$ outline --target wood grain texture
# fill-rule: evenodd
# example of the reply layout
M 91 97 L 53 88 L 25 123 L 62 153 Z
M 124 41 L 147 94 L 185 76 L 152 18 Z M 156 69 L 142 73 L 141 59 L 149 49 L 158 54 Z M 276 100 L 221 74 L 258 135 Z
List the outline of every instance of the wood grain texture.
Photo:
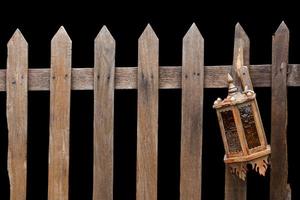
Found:
M 28 99 L 28 46 L 26 41 L 20 31 L 16 29 L 16 31 L 8 43 L 8 50 L 6 82 L 7 92 L 7 114 L 8 136 L 8 171 L 10 182 L 10 200 L 26 200 L 27 174 L 27 121 Z
M 195 24 L 193 24 L 183 39 L 182 75 L 182 108 L 181 131 L 181 151 L 180 174 L 180 200 L 197 200 L 201 199 L 202 162 L 202 151 L 203 119 L 204 71 L 204 41 L 202 36 Z
M 69 131 L 70 119 L 70 101 L 71 79 L 71 49 L 72 43 L 67 33 L 63 27 L 61 27 L 51 41 L 51 68 L 50 91 L 50 128 L 49 151 L 49 165 L 48 188 L 48 200 L 68 200 L 69 180 L 69 149 L 70 135 Z
M 250 42 L 248 37 L 246 33 L 242 27 L 238 22 L 235 27 L 234 49 L 233 60 L 233 65 L 231 71 L 232 76 L 234 81 L 234 83 L 239 90 L 241 91 L 242 87 L 241 81 L 239 77 L 239 70 L 242 66 L 246 65 L 247 66 L 249 65 L 250 47 Z
M 157 164 L 158 142 L 158 102 L 159 80 L 158 50 L 159 43 L 158 39 L 150 25 L 148 25 L 139 39 L 138 44 L 138 104 L 137 127 L 137 169 L 136 174 L 137 178 L 136 183 L 136 200 L 157 200 Z
M 253 85 L 251 79 L 251 75 L 250 77 L 249 71 L 247 66 L 242 66 L 239 70 L 240 78 L 241 76 L 241 81 L 243 88 L 247 87 L 250 90 L 254 90 Z
M 275 34 L 273 38 L 272 49 L 272 91 L 271 114 L 271 147 L 272 151 L 271 162 L 270 193 L 270 199 L 275 200 L 287 200 L 289 195 L 290 191 L 288 183 L 288 168 L 287 145 L 287 123 L 288 119 L 287 102 L 287 67 L 288 59 L 289 37 L 289 31 L 286 25 L 282 22 Z
M 115 41 L 106 27 L 104 26 L 98 35 L 95 40 L 94 72 L 94 152 L 93 197 L 94 200 L 104 199 L 107 200 L 113 200 L 113 147 L 114 139 L 113 135 L 114 121 L 114 92 L 115 70 Z
M 288 64 L 287 69 L 288 67 L 287 71 L 288 75 L 287 73 L 287 86 L 294 87 L 299 87 L 300 85 L 300 65 L 296 64 Z
M 234 50 L 232 71 L 231 70 L 234 81 L 234 83 L 238 88 L 241 92 L 242 87 L 241 82 L 239 76 L 239 70 L 242 66 L 247 65 L 249 65 L 249 58 L 250 44 L 249 39 L 247 35 L 239 23 L 238 23 L 235 28 Z M 247 180 L 244 181 L 239 178 L 235 175 L 231 173 L 229 167 L 225 165 L 225 200 L 246 200 L 247 192 Z
M 204 88 L 227 88 L 227 73 L 230 73 L 232 65 L 224 65 L 222 66 L 204 66 L 205 75 L 204 78 Z M 160 89 L 181 89 L 181 66 L 161 66 L 159 70 L 160 81 L 159 85 Z M 32 68 L 28 70 L 28 89 L 31 91 L 47 91 L 50 87 L 50 69 L 44 68 Z M 137 67 L 115 67 L 115 89 L 137 89 Z M 71 89 L 74 90 L 93 90 L 94 70 L 93 68 L 72 68 Z M 262 64 L 260 65 L 250 65 L 249 70 L 254 87 L 271 87 L 271 64 Z M 300 64 L 288 64 L 288 74 L 287 85 L 294 87 L 300 86 Z M 6 91 L 6 69 L 0 69 L 0 91 Z

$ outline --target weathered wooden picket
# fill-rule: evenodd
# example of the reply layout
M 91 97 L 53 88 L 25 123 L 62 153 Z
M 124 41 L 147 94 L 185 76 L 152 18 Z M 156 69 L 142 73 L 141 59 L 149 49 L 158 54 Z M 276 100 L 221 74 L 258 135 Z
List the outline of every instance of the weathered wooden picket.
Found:
M 300 65 L 288 63 L 289 31 L 283 22 L 273 36 L 272 64 L 262 65 L 249 65 L 249 54 L 250 42 L 242 27 L 237 23 L 235 31 L 233 66 L 204 66 L 204 40 L 195 24 L 193 24 L 183 39 L 182 66 L 159 66 L 159 40 L 149 24 L 138 40 L 138 67 L 115 67 L 115 41 L 105 26 L 101 30 L 95 40 L 94 68 L 72 68 L 71 59 L 72 49 L 72 42 L 64 28 L 60 28 L 51 42 L 51 68 L 29 69 L 28 64 L 28 44 L 18 29 L 8 43 L 8 50 L 7 69 L 0 70 L 0 91 L 7 91 L 7 117 L 9 142 L 8 147 L 8 169 L 10 182 L 11 200 L 26 200 L 27 146 L 27 96 L 28 90 L 40 91 L 45 90 L 50 90 L 50 120 L 48 200 L 68 199 L 70 124 L 70 90 L 94 90 L 94 151 L 93 200 L 113 200 L 113 159 L 114 149 L 113 145 L 114 135 L 113 125 L 114 113 L 114 89 L 137 89 L 138 95 L 136 189 L 136 200 L 157 200 L 158 128 L 158 107 L 159 89 L 182 88 L 182 94 L 180 196 L 180 200 L 201 200 L 201 192 L 203 113 L 203 104 L 204 88 L 227 88 L 227 73 L 231 72 L 239 87 L 236 70 L 245 64 L 249 68 L 254 87 L 272 87 L 272 99 L 271 128 L 272 161 L 270 188 L 270 200 L 289 200 L 291 193 L 288 183 L 287 141 L 286 137 L 287 127 L 287 86 L 300 86 Z M 246 183 L 225 170 L 225 200 L 246 200 Z

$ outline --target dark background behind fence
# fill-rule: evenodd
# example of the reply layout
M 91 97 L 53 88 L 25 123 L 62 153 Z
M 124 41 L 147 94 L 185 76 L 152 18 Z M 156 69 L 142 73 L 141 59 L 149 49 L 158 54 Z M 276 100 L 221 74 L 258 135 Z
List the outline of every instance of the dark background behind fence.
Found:
M 196 23 L 205 40 L 205 65 L 228 65 L 232 64 L 233 50 L 234 26 L 238 21 L 242 25 L 249 37 L 251 46 L 250 59 L 250 64 L 262 64 L 271 63 L 271 49 L 272 35 L 283 19 L 290 30 L 290 52 L 289 63 L 300 63 L 300 17 L 292 15 L 292 4 L 288 7 L 281 5 L 273 9 L 259 5 L 253 6 L 247 4 L 231 8 L 233 10 L 222 9 L 224 5 L 219 4 L 204 6 L 192 5 L 187 2 L 180 4 L 171 3 L 167 6 L 151 3 L 138 6 L 134 4 L 125 6 L 117 3 L 109 5 L 79 4 L 73 7 L 52 2 L 48 4 L 41 2 L 39 6 L 26 9 L 21 5 L 13 5 L 0 9 L 0 68 L 6 68 L 6 44 L 16 28 L 20 29 L 29 44 L 29 67 L 50 67 L 50 40 L 61 25 L 65 27 L 73 42 L 72 67 L 93 67 L 93 42 L 102 25 L 106 24 L 116 41 L 116 66 L 137 66 L 137 40 L 149 22 L 159 38 L 160 44 L 159 65 L 181 65 L 182 38 L 192 23 Z M 93 128 L 93 91 L 72 91 L 71 100 L 70 189 L 70 199 L 88 200 L 92 198 L 93 140 L 92 134 Z M 159 90 L 159 128 L 158 179 L 158 199 L 179 199 L 180 143 L 181 97 L 181 90 Z M 115 127 L 114 194 L 115 199 L 124 200 L 135 199 L 135 182 L 137 95 L 137 90 L 117 90 L 115 96 Z M 47 199 L 48 166 L 49 118 L 49 91 L 30 92 L 29 96 L 28 121 L 28 200 Z M 227 93 L 227 89 L 205 89 L 204 107 L 203 166 L 202 192 L 203 199 L 223 199 L 224 189 L 224 171 L 223 156 L 224 152 L 215 112 L 212 108 L 213 101 L 218 97 L 224 97 Z M 298 170 L 300 166 L 297 162 L 299 149 L 298 141 L 299 119 L 298 95 L 300 88 L 288 88 L 289 119 L 288 123 L 289 167 L 289 178 L 292 189 L 292 199 L 300 199 L 300 176 Z M 1 199 L 6 200 L 9 195 L 9 184 L 6 166 L 7 160 L 6 93 L 0 92 L 0 171 Z M 255 173 L 248 173 L 248 199 L 269 199 L 269 170 L 266 178 L 260 177 Z M 258 88 L 257 93 L 257 98 L 266 132 L 269 142 L 270 126 L 271 98 L 270 88 Z

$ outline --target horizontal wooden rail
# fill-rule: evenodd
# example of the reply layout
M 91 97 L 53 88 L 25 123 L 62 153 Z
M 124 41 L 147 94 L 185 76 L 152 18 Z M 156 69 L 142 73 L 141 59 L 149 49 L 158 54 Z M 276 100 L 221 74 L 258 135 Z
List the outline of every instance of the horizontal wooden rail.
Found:
M 222 66 L 205 66 L 204 87 L 207 88 L 223 88 L 227 87 L 226 77 L 231 69 L 231 65 L 224 65 Z M 181 88 L 181 66 L 162 66 L 159 72 L 160 80 L 159 89 L 176 89 Z M 49 90 L 50 82 L 50 68 L 30 68 L 28 76 L 29 91 L 45 91 Z M 137 67 L 116 67 L 115 82 L 115 89 L 137 89 Z M 93 72 L 93 68 L 72 68 L 72 90 L 93 90 L 94 77 Z M 255 88 L 256 87 L 271 87 L 271 64 L 266 64 L 264 65 L 250 65 L 250 74 Z M 287 86 L 300 86 L 300 64 L 288 64 L 288 69 Z M 6 91 L 6 69 L 0 69 L 0 91 Z

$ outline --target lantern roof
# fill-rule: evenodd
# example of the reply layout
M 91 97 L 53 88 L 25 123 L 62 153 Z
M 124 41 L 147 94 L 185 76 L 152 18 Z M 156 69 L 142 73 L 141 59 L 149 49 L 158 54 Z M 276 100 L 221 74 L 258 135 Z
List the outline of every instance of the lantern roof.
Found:
M 235 105 L 239 104 L 255 99 L 256 94 L 255 93 L 253 90 L 249 90 L 247 86 L 245 86 L 244 91 L 240 92 L 233 82 L 233 78 L 228 73 L 228 95 L 225 99 L 217 98 L 217 99 L 214 103 L 213 108 L 219 109 L 223 107 L 226 107 Z

